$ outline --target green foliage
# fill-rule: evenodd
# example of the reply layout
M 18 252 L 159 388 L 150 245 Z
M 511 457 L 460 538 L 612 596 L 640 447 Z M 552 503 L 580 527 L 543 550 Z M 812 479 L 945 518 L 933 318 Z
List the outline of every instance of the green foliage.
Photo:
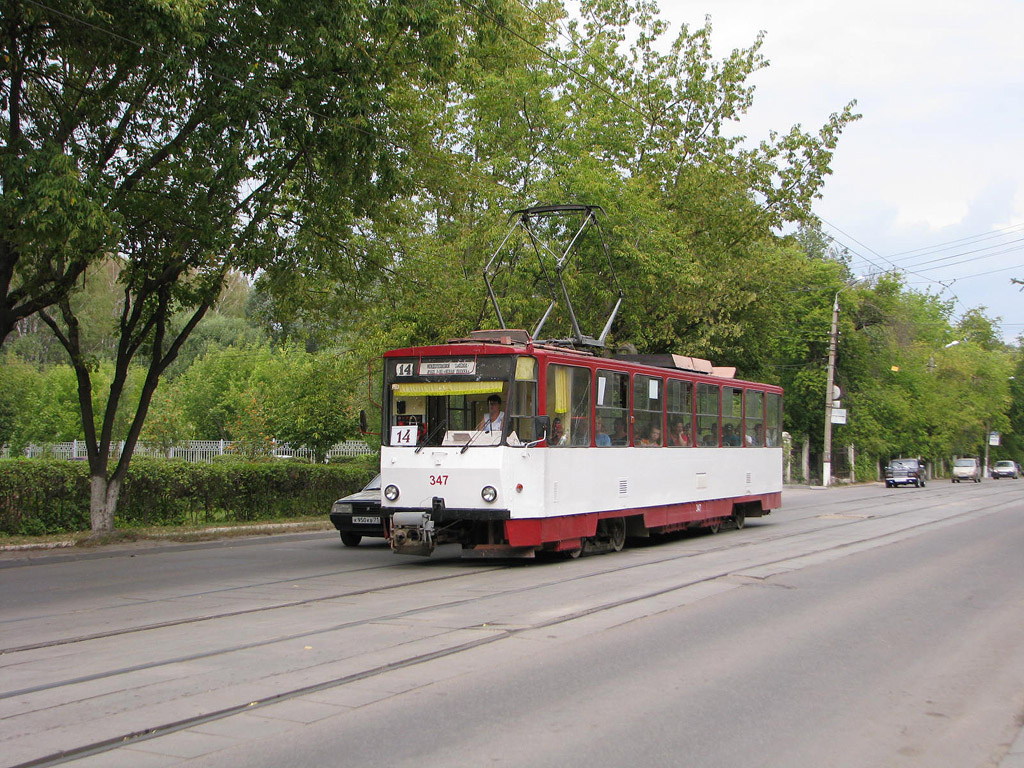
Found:
M 87 468 L 83 463 L 40 459 L 0 460 L 0 533 L 12 535 L 38 535 L 87 530 L 89 523 L 89 482 Z
M 448 0 L 411 6 L 360 0 L 331 4 L 279 0 L 153 3 L 90 0 L 43 6 L 18 0 L 3 0 L 4 110 L 0 124 L 5 151 L 0 159 L 0 273 L 18 278 L 0 283 L 0 343 L 19 319 L 38 311 L 66 350 L 75 372 L 92 476 L 115 487 L 123 481 L 157 385 L 231 277 L 316 260 L 350 235 L 358 218 L 372 216 L 406 186 L 407 153 L 401 151 L 409 92 L 443 84 L 471 27 L 459 5 Z M 124 295 L 116 307 L 116 357 L 110 382 L 97 382 L 87 314 L 71 294 L 87 264 L 108 260 Z M 132 410 L 125 447 L 113 472 L 108 472 L 108 450 L 124 407 Z M 92 511 L 94 524 L 106 530 L 112 525 L 114 494 Z M 146 361 L 143 380 L 136 390 L 128 376 L 136 360 Z M 101 418 L 94 413 L 93 398 L 106 385 Z
M 291 2 L 58 3 L 53 7 L 3 0 L 9 95 L 24 83 L 22 122 L 5 112 L 0 257 L 14 257 L 17 288 L 5 307 L 37 297 L 61 312 L 28 317 L 6 349 L 39 366 L 0 371 L 0 426 L 13 442 L 79 436 L 83 423 L 96 474 L 104 473 L 109 439 L 244 439 L 250 456 L 267 455 L 277 440 L 305 444 L 318 451 L 353 432 L 356 410 L 365 406 L 366 364 L 387 349 L 455 337 L 495 323 L 480 274 L 506 232 L 508 212 L 537 203 L 582 202 L 604 206 L 602 223 L 625 300 L 611 338 L 649 352 L 691 353 L 786 388 L 786 428 L 820 451 L 832 303 L 840 301 L 836 375 L 851 422 L 834 430 L 834 444 L 855 443 L 862 456 L 974 453 L 986 428 L 1004 430 L 1007 450 L 1020 445 L 1021 367 L 981 309 L 954 321 L 952 305 L 885 275 L 853 287 L 847 259 L 821 232 L 812 213 L 840 137 L 857 116 L 850 101 L 815 130 L 796 125 L 747 140 L 738 129 L 755 96 L 752 78 L 767 65 L 760 36 L 719 60 L 712 55 L 712 24 L 670 30 L 651 0 L 584 0 L 570 17 L 561 1 L 494 0 L 483 5 Z M 584 328 L 600 330 L 616 290 L 589 241 L 566 274 Z M 498 287 L 509 325 L 532 328 L 549 300 L 530 252 L 520 249 L 521 279 Z M 568 317 L 559 305 L 544 335 L 568 336 Z M 59 337 L 74 368 L 59 368 L 53 333 Z M 70 418 L 78 391 L 82 416 Z
M 234 522 L 328 513 L 334 500 L 360 489 L 378 470 L 375 456 L 326 465 L 289 461 L 251 463 L 237 460 L 209 464 L 139 458 L 132 463 L 121 494 L 118 515 L 118 527 L 203 524 L 213 522 Z M 85 463 L 35 459 L 0 460 L 0 535 L 38 535 L 89 530 L 89 476 Z

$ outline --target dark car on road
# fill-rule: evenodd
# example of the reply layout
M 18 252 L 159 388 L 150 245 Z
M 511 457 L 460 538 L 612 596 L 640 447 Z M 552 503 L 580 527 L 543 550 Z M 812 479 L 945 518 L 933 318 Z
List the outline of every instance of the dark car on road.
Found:
M 991 471 L 991 475 L 992 479 L 1005 478 L 1019 479 L 1020 469 L 1016 462 L 1009 460 L 1000 460 L 995 463 Z
M 350 547 L 358 546 L 363 537 L 373 537 L 386 538 L 388 534 L 388 519 L 381 511 L 381 494 L 380 475 L 378 474 L 360 491 L 335 501 L 330 512 L 330 520 L 339 532 L 343 544 Z
M 916 487 L 925 487 L 925 468 L 922 460 L 915 458 L 899 458 L 892 460 L 886 468 L 885 477 L 885 484 L 887 488 L 893 488 L 902 485 L 912 485 Z

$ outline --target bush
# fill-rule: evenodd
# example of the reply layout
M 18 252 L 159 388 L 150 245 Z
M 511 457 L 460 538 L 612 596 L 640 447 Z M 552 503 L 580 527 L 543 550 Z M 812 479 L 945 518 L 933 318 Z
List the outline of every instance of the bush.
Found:
M 266 462 L 226 461 L 206 464 L 144 457 L 133 458 L 119 498 L 116 522 L 117 528 L 245 521 L 322 514 L 326 516 L 334 500 L 360 489 L 378 470 L 377 456 L 367 456 L 327 465 L 281 460 Z M 89 530 L 89 478 L 87 462 L 34 459 L 0 460 L 0 533 L 11 535 L 38 535 Z
M 88 468 L 85 462 L 19 458 L 0 460 L 0 533 L 20 535 L 41 535 L 89 529 L 89 485 Z

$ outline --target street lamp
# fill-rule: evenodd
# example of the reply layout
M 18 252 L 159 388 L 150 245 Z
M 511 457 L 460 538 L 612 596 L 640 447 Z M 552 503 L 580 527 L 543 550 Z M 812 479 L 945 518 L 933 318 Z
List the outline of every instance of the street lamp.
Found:
M 832 425 L 833 405 L 835 400 L 834 391 L 835 366 L 838 335 L 839 293 L 856 285 L 867 278 L 857 276 L 852 281 L 836 292 L 834 299 L 830 337 L 825 398 L 825 412 L 822 483 L 827 488 L 831 483 L 831 462 Z

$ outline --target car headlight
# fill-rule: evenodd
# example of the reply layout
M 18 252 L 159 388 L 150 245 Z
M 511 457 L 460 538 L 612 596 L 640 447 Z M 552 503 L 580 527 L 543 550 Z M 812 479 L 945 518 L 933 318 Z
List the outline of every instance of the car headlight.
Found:
M 491 503 L 495 501 L 498 494 L 496 489 L 492 486 L 489 485 L 484 487 L 481 491 L 481 496 L 485 502 Z
M 399 489 L 396 485 L 390 484 L 384 488 L 383 494 L 388 501 L 396 501 L 400 494 Z

